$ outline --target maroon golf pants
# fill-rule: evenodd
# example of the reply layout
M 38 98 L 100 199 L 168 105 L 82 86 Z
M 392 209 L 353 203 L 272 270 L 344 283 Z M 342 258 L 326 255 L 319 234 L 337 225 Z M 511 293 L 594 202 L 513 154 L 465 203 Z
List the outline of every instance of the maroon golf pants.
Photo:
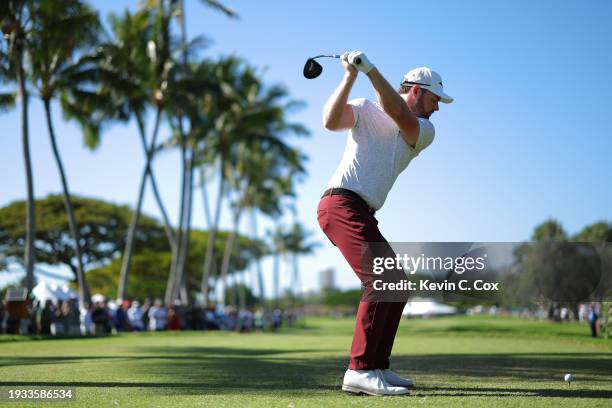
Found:
M 373 281 L 381 276 L 373 273 L 372 255 L 396 257 L 394 252 L 380 232 L 373 212 L 361 198 L 343 195 L 332 195 L 321 198 L 317 211 L 318 222 L 324 233 L 340 251 L 362 283 L 364 290 L 358 309 L 350 355 L 349 368 L 354 370 L 389 369 L 389 358 L 405 302 L 401 301 L 389 302 L 372 300 L 371 296 Z M 376 254 L 364 255 L 368 250 L 368 243 L 376 243 Z

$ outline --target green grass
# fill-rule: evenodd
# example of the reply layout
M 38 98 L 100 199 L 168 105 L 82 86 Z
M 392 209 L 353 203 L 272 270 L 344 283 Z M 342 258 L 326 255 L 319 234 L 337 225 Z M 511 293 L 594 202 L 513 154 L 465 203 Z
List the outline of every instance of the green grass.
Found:
M 244 334 L 211 332 L 160 333 L 136 333 L 104 338 L 57 340 L 0 341 L 0 385 L 3 389 L 36 386 L 48 388 L 76 387 L 77 400 L 64 406 L 85 407 L 288 407 L 401 406 L 526 407 L 539 406 L 576 407 L 609 406 L 612 398 L 612 340 L 590 339 L 587 325 L 550 323 L 509 318 L 473 317 L 452 317 L 428 320 L 403 320 L 396 340 L 391 368 L 416 380 L 417 388 L 407 397 L 372 397 L 354 396 L 338 391 L 346 365 L 353 324 L 351 319 L 309 318 L 303 328 L 287 330 L 279 334 L 263 333 Z M 567 371 L 577 376 L 570 388 L 561 379 Z M 4 402 L 9 407 L 42 405 Z M 54 408 L 65 404 L 49 403 Z

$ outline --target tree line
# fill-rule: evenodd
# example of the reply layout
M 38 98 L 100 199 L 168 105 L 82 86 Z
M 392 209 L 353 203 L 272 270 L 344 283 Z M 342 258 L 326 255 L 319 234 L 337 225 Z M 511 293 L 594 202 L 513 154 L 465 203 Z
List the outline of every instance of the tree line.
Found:
M 72 195 L 79 233 L 83 242 L 83 265 L 87 272 L 87 281 L 93 290 L 110 298 L 115 298 L 120 275 L 122 252 L 125 246 L 126 236 L 134 211 L 127 206 L 96 199 Z M 130 296 L 137 299 L 152 298 L 163 298 L 172 257 L 162 223 L 154 218 L 142 213 L 135 238 L 130 281 Z M 36 273 L 54 277 L 49 267 L 63 267 L 72 271 L 76 277 L 77 267 L 73 249 L 74 245 L 61 195 L 55 194 L 36 200 L 38 224 L 36 240 Z M 5 255 L 3 268 L 13 269 L 9 266 L 22 263 L 24 234 L 23 222 L 26 206 L 25 201 L 19 200 L 0 208 L 0 251 Z M 239 235 L 229 268 L 235 280 L 244 279 L 244 273 L 254 260 L 272 254 L 273 250 L 265 241 L 252 239 L 244 235 Z M 190 233 L 190 250 L 186 265 L 186 289 L 191 295 L 199 291 L 200 283 L 198 279 L 204 259 L 205 249 L 210 235 L 208 231 L 193 228 Z M 219 230 L 219 238 L 215 244 L 215 263 L 221 265 L 225 243 L 232 232 Z M 232 295 L 231 304 L 238 305 L 251 297 L 249 288 L 240 288 L 239 297 Z
M 612 222 L 601 221 L 588 225 L 576 234 L 569 235 L 558 220 L 550 219 L 535 227 L 529 241 L 517 243 L 487 243 L 472 248 L 472 243 L 455 243 L 470 248 L 465 252 L 461 252 L 461 258 L 487 257 L 489 251 L 493 251 L 484 269 L 473 266 L 458 270 L 440 266 L 432 271 L 425 267 L 414 274 L 408 274 L 407 279 L 413 282 L 416 289 L 409 293 L 414 298 L 423 297 L 428 298 L 440 295 L 440 300 L 462 307 L 484 304 L 500 306 L 511 309 L 546 310 L 550 319 L 558 318 L 561 308 L 569 309 L 578 320 L 580 306 L 593 302 L 612 302 Z M 478 281 L 481 289 L 485 283 L 496 283 L 496 290 L 479 290 L 475 285 Z M 421 286 L 420 282 L 424 280 L 442 286 Z M 445 250 L 452 251 L 452 243 Z M 502 263 L 494 262 L 504 259 Z
M 574 235 L 568 234 L 558 220 L 550 219 L 535 228 L 530 241 L 522 244 L 515 249 L 516 265 L 502 273 L 501 278 L 506 290 L 501 302 L 512 306 L 532 307 L 536 305 L 548 311 L 548 317 L 552 319 L 556 318 L 560 309 L 565 307 L 572 311 L 574 317 L 578 319 L 579 305 L 588 302 L 610 302 L 612 298 L 612 236 L 612 223 L 604 221 L 596 222 L 585 227 Z

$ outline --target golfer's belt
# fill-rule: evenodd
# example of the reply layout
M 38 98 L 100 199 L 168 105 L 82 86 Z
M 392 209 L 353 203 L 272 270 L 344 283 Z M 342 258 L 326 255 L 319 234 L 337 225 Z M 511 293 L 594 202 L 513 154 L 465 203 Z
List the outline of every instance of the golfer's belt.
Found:
M 368 208 L 373 215 L 375 212 L 359 194 L 351 190 L 342 188 L 329 188 L 323 193 L 322 198 L 327 196 L 336 195 L 340 195 L 349 196 L 359 200 Z

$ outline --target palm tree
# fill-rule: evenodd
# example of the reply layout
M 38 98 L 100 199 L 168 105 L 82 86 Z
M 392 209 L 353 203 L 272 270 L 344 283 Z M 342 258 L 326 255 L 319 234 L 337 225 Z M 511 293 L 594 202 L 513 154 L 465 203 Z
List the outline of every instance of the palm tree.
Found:
M 235 111 L 240 109 L 235 97 L 236 90 L 242 88 L 239 80 L 244 63 L 236 57 L 228 57 L 208 66 L 200 67 L 210 70 L 216 84 L 217 91 L 207 93 L 201 102 L 206 113 L 203 130 L 199 135 L 204 135 L 203 142 L 199 148 L 198 154 L 201 165 L 216 165 L 218 169 L 219 184 L 214 215 L 209 231 L 201 284 L 201 290 L 204 305 L 207 305 L 209 282 L 213 264 L 214 250 L 221 213 L 221 206 L 222 200 L 226 193 L 226 185 L 230 170 L 230 149 L 235 132 Z
M 273 175 L 266 178 L 257 183 L 249 204 L 252 238 L 254 242 L 259 238 L 258 227 L 258 214 L 271 218 L 278 224 L 284 208 L 283 199 L 295 197 L 294 187 L 296 182 L 305 174 L 304 164 L 306 157 L 296 149 L 285 150 L 280 154 L 271 149 L 264 149 L 265 153 L 260 159 L 260 167 L 274 170 Z M 274 294 L 277 298 L 279 294 L 278 289 L 279 261 L 277 248 L 282 253 L 284 249 L 282 228 L 272 233 L 274 261 Z M 265 307 L 265 290 L 264 277 L 260 259 L 256 258 L 255 262 L 260 301 Z
M 285 196 L 293 196 L 294 177 L 299 173 L 291 169 L 295 167 L 299 168 L 299 172 L 303 172 L 298 151 L 289 147 L 280 139 L 274 139 L 274 135 L 265 135 L 266 128 L 269 124 L 261 123 L 264 125 L 263 134 L 257 134 L 263 129 L 253 129 L 253 133 L 245 132 L 246 137 L 245 141 L 239 144 L 239 159 L 236 168 L 235 180 L 232 184 L 238 199 L 231 205 L 234 209 L 234 230 L 228 238 L 224 251 L 223 263 L 220 276 L 222 285 L 229 271 L 229 262 L 237 235 L 239 224 L 243 210 L 259 208 L 263 213 L 278 216 L 282 212 L 280 203 Z M 260 296 L 263 294 L 263 276 L 258 274 Z M 287 178 L 286 174 L 294 174 Z
M 141 26 L 139 31 L 131 33 L 134 37 L 141 41 L 135 43 L 120 43 L 120 46 L 131 48 L 127 52 L 134 57 L 134 62 L 144 62 L 142 94 L 146 97 L 146 102 L 135 113 L 141 134 L 145 134 L 144 115 L 147 108 L 147 103 L 155 107 L 155 119 L 151 141 L 146 153 L 145 166 L 141 179 L 135 212 L 128 233 L 122 264 L 118 289 L 118 298 L 123 299 L 127 298 L 127 289 L 130 265 L 133 252 L 136 231 L 144 197 L 144 192 L 147 176 L 151 174 L 151 165 L 159 129 L 162 111 L 165 101 L 164 96 L 174 64 L 170 34 L 170 26 L 171 12 L 167 10 L 163 1 L 151 2 L 151 6 L 140 11 L 147 19 L 145 26 Z M 172 252 L 176 253 L 176 249 L 173 245 L 174 241 L 170 239 Z M 135 45 L 139 48 L 136 52 L 133 48 Z
M 4 86 L 4 85 L 9 84 L 15 81 L 15 77 L 9 54 L 10 52 L 8 41 L 4 41 L 10 39 L 10 33 L 8 25 L 6 28 L 7 32 L 0 40 L 0 85 Z M 0 112 L 7 111 L 15 107 L 17 92 L 15 91 L 10 91 L 8 92 L 0 92 Z M 0 17 L 0 22 L 4 21 Z M 7 2 L 4 6 L 8 4 Z
M 151 164 L 155 152 L 163 109 L 166 101 L 165 94 L 174 64 L 170 54 L 169 21 L 168 13 L 160 6 L 159 8 L 143 7 L 133 14 L 126 11 L 122 18 L 115 15 L 110 16 L 113 37 L 102 44 L 92 53 L 83 57 L 80 63 L 81 69 L 71 73 L 74 82 L 95 87 L 95 92 L 88 91 L 83 88 L 67 93 L 63 99 L 64 109 L 68 116 L 79 121 L 86 132 L 86 141 L 90 147 L 95 147 L 99 142 L 99 130 L 104 124 L 114 120 L 127 121 L 133 117 L 136 122 L 145 155 L 145 164 L 139 185 L 137 201 L 134 214 L 127 234 L 117 296 L 122 299 L 127 298 L 127 288 L 131 259 L 134 248 L 135 236 L 142 206 L 147 178 L 151 181 L 156 201 L 161 212 L 169 245 L 174 254 L 176 248 L 174 233 L 158 191 Z M 150 143 L 146 141 L 146 114 L 149 109 L 154 110 L 154 124 Z
M 70 74 L 75 68 L 75 54 L 97 44 L 100 26 L 97 13 L 79 0 L 64 0 L 60 1 L 34 2 L 30 7 L 30 16 L 34 28 L 30 35 L 27 51 L 30 63 L 29 68 L 31 79 L 44 105 L 48 130 L 54 156 L 61 180 L 65 207 L 67 212 L 70 230 L 73 237 L 76 262 L 77 279 L 82 303 L 90 301 L 89 289 L 85 278 L 81 250 L 81 242 L 65 171 L 57 144 L 51 112 L 51 101 L 60 93 L 75 86 L 70 79 Z
M 14 76 L 12 71 L 7 48 L 8 48 L 3 39 L 0 43 L 0 86 L 14 81 Z M 15 90 L 10 92 L 0 92 L 0 112 L 7 111 L 14 107 L 16 100 L 16 94 Z
M 26 191 L 27 197 L 24 263 L 26 271 L 25 285 L 29 292 L 34 288 L 34 272 L 35 258 L 34 243 L 36 232 L 34 193 L 28 125 L 28 109 L 29 95 L 26 85 L 26 74 L 24 68 L 24 61 L 29 25 L 29 9 L 27 0 L 6 0 L 0 3 L 0 20 L 4 39 L 9 43 L 5 54 L 6 74 L 13 73 L 18 85 L 18 97 L 21 102 L 22 149 L 26 176 Z
M 176 249 L 173 253 L 173 259 L 165 297 L 167 303 L 173 302 L 179 292 L 184 302 L 188 301 L 186 290 L 185 266 L 188 255 L 191 223 L 193 194 L 193 184 L 195 164 L 194 151 L 194 129 L 199 127 L 201 115 L 192 113 L 187 119 L 183 107 L 175 105 L 173 123 L 173 127 L 178 136 L 181 153 L 182 163 L 181 192 L 178 233 Z M 187 38 L 185 5 L 183 0 L 170 3 L 170 13 L 178 17 L 181 31 L 182 65 L 182 72 L 188 74 L 183 79 L 183 83 L 197 81 L 197 74 L 191 73 L 189 51 L 193 46 L 193 42 L 188 42 Z M 202 0 L 203 4 L 231 18 L 238 18 L 237 13 L 215 0 Z M 181 95 L 178 99 L 184 101 L 185 92 L 193 94 L 194 89 L 178 89 L 175 95 Z M 184 119 L 186 119 L 191 129 L 185 129 Z M 150 0 L 150 5 L 154 5 L 156 1 Z M 204 88 L 204 92 L 213 92 Z M 157 1 L 158 6 L 164 1 Z M 208 208 L 207 200 L 204 207 Z M 196 97 L 201 97 L 201 93 Z
M 195 169 L 199 164 L 196 152 L 197 145 L 201 139 L 205 138 L 209 128 L 208 110 L 204 105 L 203 101 L 210 99 L 210 95 L 218 88 L 212 80 L 213 66 L 209 61 L 205 60 L 195 65 L 177 65 L 172 86 L 168 88 L 167 97 L 168 103 L 166 109 L 170 125 L 173 131 L 170 139 L 163 144 L 164 148 L 180 147 L 182 160 L 181 194 L 179 218 L 179 226 L 177 236 L 177 250 L 173 256 L 165 297 L 167 303 L 173 302 L 179 295 L 186 301 L 185 283 L 186 279 L 185 272 L 186 261 L 188 254 L 191 219 L 191 210 L 193 198 L 193 182 Z
M 201 156 L 206 164 L 214 163 L 218 164 L 219 188 L 214 218 L 210 228 L 210 233 L 205 260 L 201 289 L 206 303 L 207 299 L 209 279 L 211 275 L 215 241 L 222 200 L 231 194 L 236 198 L 232 203 L 234 229 L 226 243 L 220 277 L 223 287 L 229 270 L 230 260 L 243 210 L 256 204 L 257 191 L 269 190 L 278 184 L 275 180 L 282 179 L 281 174 L 288 169 L 288 163 L 303 170 L 299 161 L 301 157 L 281 139 L 291 133 L 308 134 L 303 126 L 287 123 L 284 116 L 287 110 L 298 104 L 293 101 L 282 103 L 287 95 L 286 90 L 277 86 L 266 89 L 253 68 L 246 66 L 238 59 L 232 57 L 219 61 L 213 71 L 219 91 L 209 103 L 205 103 L 209 117 L 214 119 L 207 124 L 211 127 L 206 133 L 210 134 L 204 140 Z M 220 297 L 223 298 L 225 292 L 222 288 Z M 263 158 L 267 154 L 267 163 Z M 265 183 L 273 186 L 264 187 Z

